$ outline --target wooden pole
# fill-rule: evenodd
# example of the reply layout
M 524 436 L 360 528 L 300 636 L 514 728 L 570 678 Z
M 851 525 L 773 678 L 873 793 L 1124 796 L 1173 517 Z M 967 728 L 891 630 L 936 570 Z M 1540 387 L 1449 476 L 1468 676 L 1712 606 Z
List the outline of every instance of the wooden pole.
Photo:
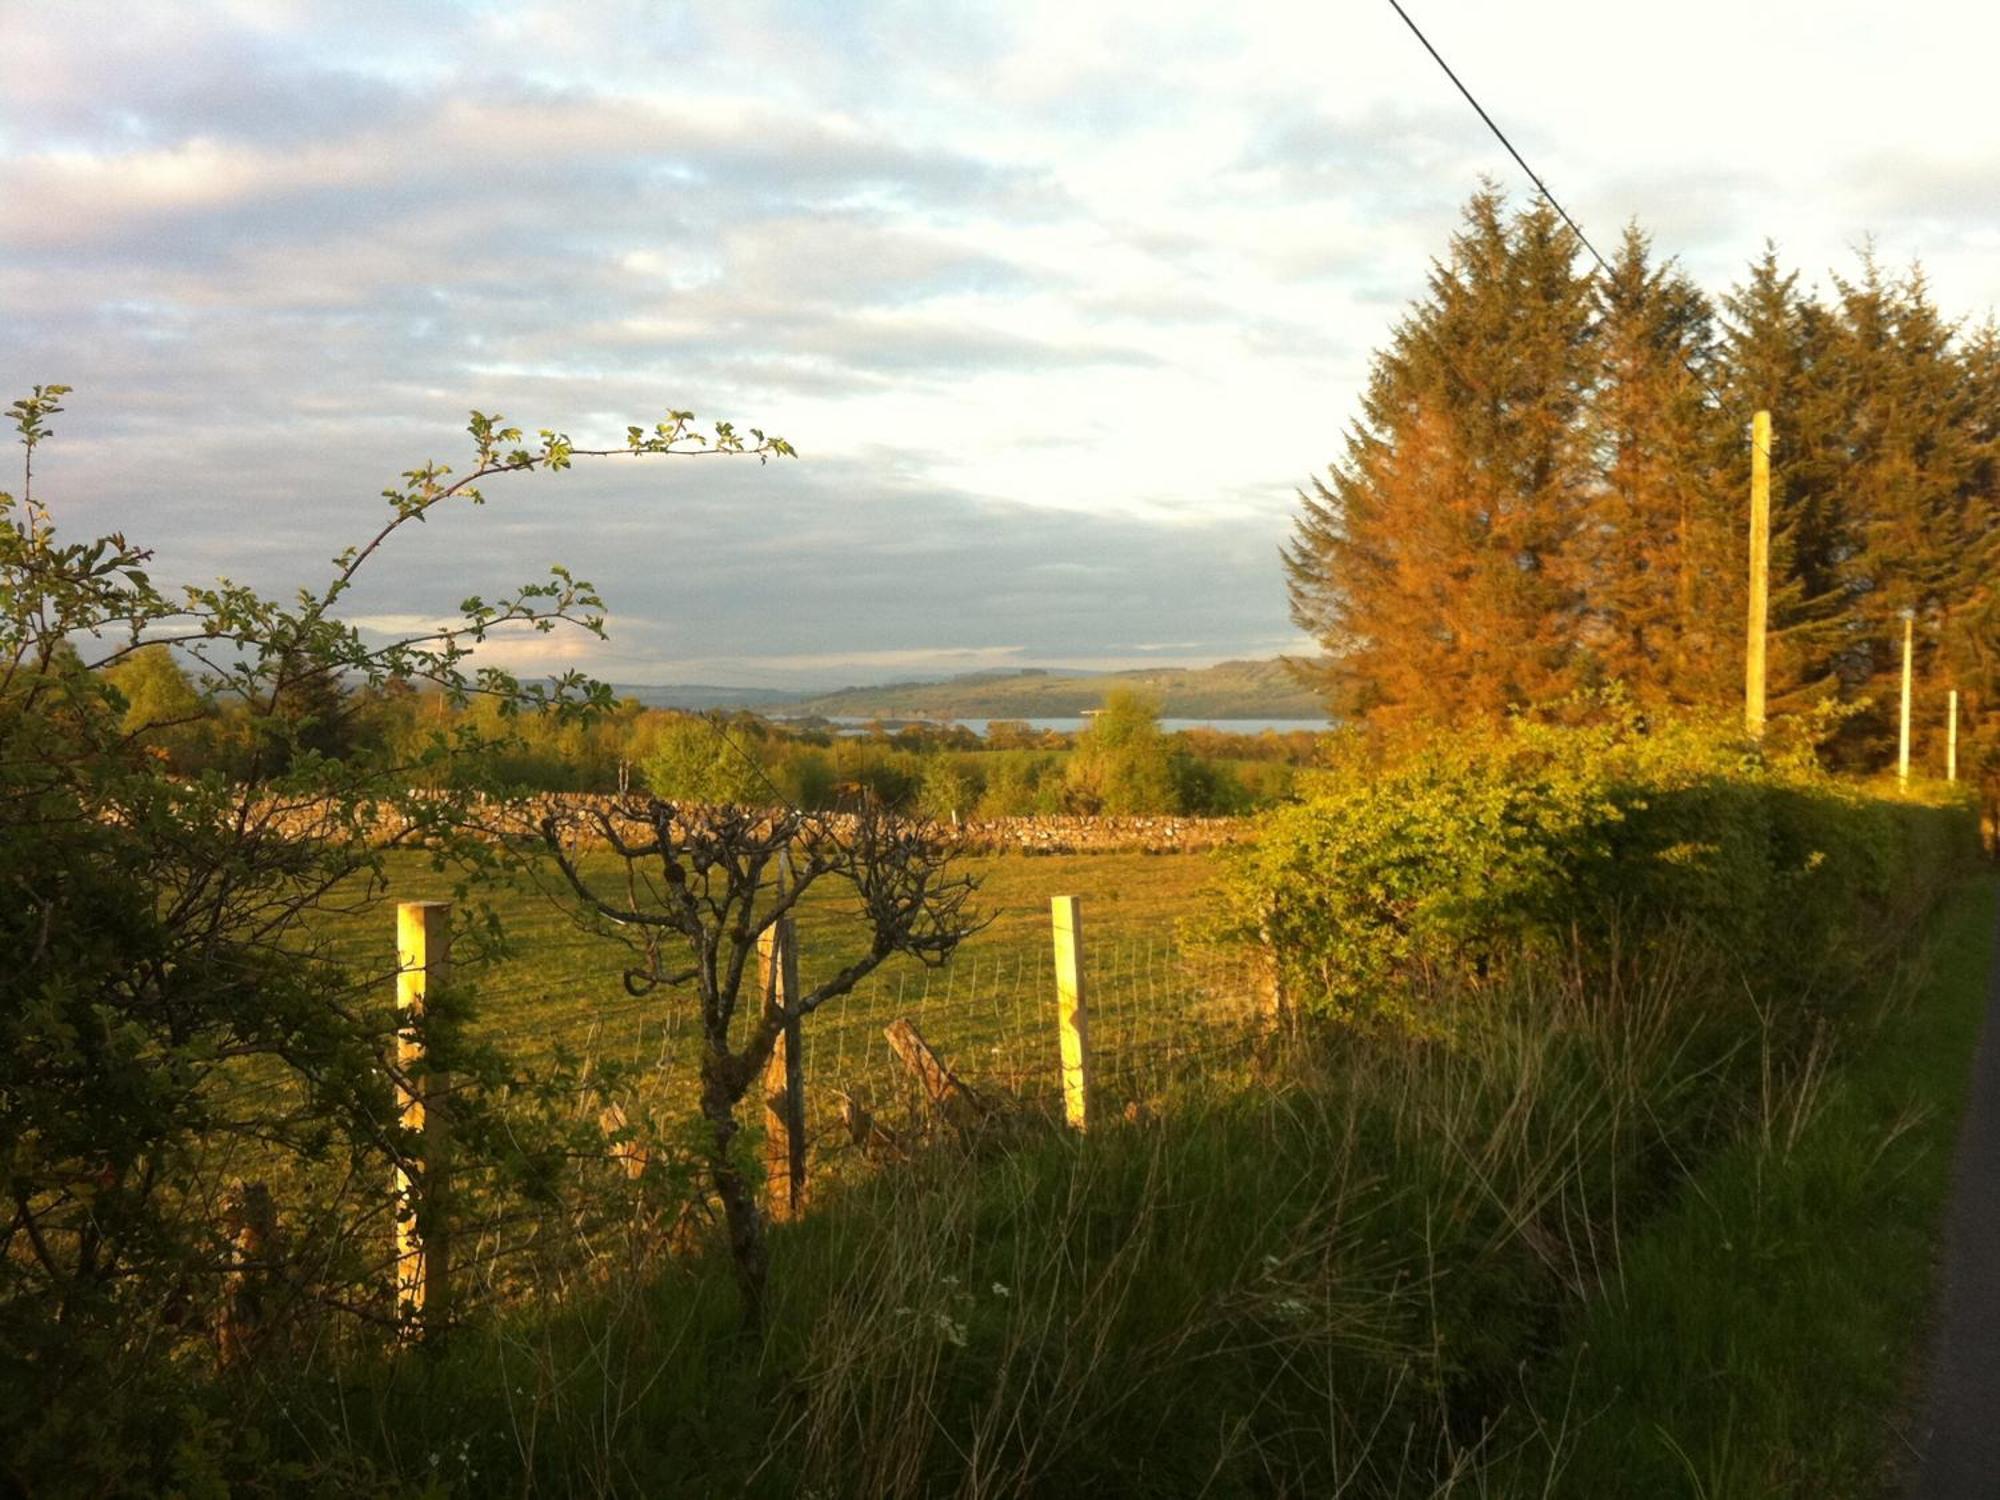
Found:
M 806 1140 L 800 1020 L 793 1016 L 782 1025 L 764 1073 L 766 1141 L 766 1187 L 770 1217 L 779 1222 L 794 1219 L 803 1211 L 806 1191 Z M 760 980 L 766 1003 L 788 1011 L 797 1001 L 799 990 L 796 931 L 789 914 L 759 935 Z
M 1912 669 L 1914 612 L 1907 609 L 1901 613 L 1905 627 L 1903 646 L 1899 735 L 1898 774 L 1899 783 L 1907 784 L 1909 777 L 1912 692 Z
M 929 1103 L 937 1114 L 963 1132 L 976 1128 L 988 1117 L 989 1107 L 986 1101 L 960 1079 L 905 1017 L 890 1023 L 884 1033 L 895 1056 L 919 1083 Z
M 417 1161 L 399 1164 L 394 1172 L 397 1309 L 430 1324 L 442 1319 L 447 1309 L 448 1242 L 443 1179 L 448 1143 L 443 1076 L 427 1071 L 421 1079 L 411 1078 L 426 1056 L 427 1004 L 432 988 L 448 982 L 451 903 L 441 901 L 399 902 L 397 914 L 398 970 L 397 1095 L 401 1125 L 421 1136 Z
M 1752 475 L 1749 550 L 1749 588 L 1745 680 L 1745 729 L 1753 738 L 1763 738 L 1766 710 L 1766 642 L 1768 615 L 1771 413 L 1761 410 L 1754 414 L 1752 434 Z
M 1957 777 L 1958 716 L 1958 691 L 1952 688 L 1949 692 L 1948 736 L 1947 745 L 1947 780 L 1949 784 L 1955 784 Z
M 228 1198 L 227 1219 L 231 1232 L 231 1268 L 225 1282 L 225 1296 L 218 1330 L 220 1358 L 225 1365 L 233 1365 L 254 1352 L 265 1328 L 268 1312 L 264 1296 L 276 1234 L 276 1215 L 268 1188 L 263 1182 L 236 1182 Z
M 1266 1031 L 1279 1031 L 1286 1024 L 1289 1009 L 1282 963 L 1268 916 L 1259 929 L 1258 976 L 1260 1022 Z
M 1088 1130 L 1092 1081 L 1088 1036 L 1088 1013 L 1082 956 L 1083 944 L 1080 899 L 1074 896 L 1052 897 L 1052 916 L 1057 984 L 1057 1005 L 1065 1115 L 1068 1125 L 1079 1131 Z

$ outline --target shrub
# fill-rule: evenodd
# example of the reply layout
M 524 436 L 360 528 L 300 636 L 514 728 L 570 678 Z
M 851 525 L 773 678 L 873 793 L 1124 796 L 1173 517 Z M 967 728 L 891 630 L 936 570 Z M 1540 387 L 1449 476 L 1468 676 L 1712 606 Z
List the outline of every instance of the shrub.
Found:
M 1079 737 L 1066 769 L 1067 795 L 1073 810 L 1084 813 L 1121 814 L 1173 813 L 1183 810 L 1184 751 L 1179 752 L 1160 731 L 1156 703 L 1129 689 L 1115 689 L 1107 695 L 1103 709 Z
M 1413 1015 L 1407 979 L 1442 969 L 1479 979 L 1514 961 L 1571 949 L 1597 955 L 1673 928 L 1691 928 L 1731 960 L 1787 970 L 1806 983 L 1839 969 L 1908 892 L 1975 847 L 1973 820 L 1967 806 L 1878 799 L 1819 774 L 1804 757 L 1767 757 L 1736 732 L 1700 721 L 1648 722 L 1616 699 L 1595 703 L 1582 723 L 1512 721 L 1495 729 L 1440 738 L 1377 768 L 1350 751 L 1335 768 L 1307 776 L 1302 799 L 1268 816 L 1255 843 L 1231 855 L 1220 926 L 1235 938 L 1269 938 L 1297 1003 L 1336 1016 L 1429 1028 L 1441 1018 Z
M 648 788 L 661 799 L 713 805 L 763 806 L 775 800 L 768 779 L 756 757 L 757 750 L 735 726 L 697 716 L 674 716 L 659 728 L 650 749 L 638 763 Z

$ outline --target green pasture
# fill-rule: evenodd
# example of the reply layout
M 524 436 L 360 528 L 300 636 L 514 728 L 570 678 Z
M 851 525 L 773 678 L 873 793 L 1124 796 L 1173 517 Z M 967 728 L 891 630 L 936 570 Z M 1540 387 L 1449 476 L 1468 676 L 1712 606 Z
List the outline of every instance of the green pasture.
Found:
M 1043 1107 L 1053 1104 L 1058 1088 L 1050 896 L 1083 898 L 1086 978 L 1095 1059 L 1105 1108 L 1120 1109 L 1155 1092 L 1187 1067 L 1241 1043 L 1253 982 L 1244 957 L 1200 952 L 1181 941 L 1179 922 L 1199 909 L 1216 868 L 1208 856 L 1129 854 L 969 857 L 962 870 L 980 881 L 976 907 L 987 924 L 941 969 L 898 957 L 807 1020 L 804 1033 L 808 1104 L 817 1132 L 833 1119 L 843 1092 L 878 1110 L 911 1104 L 882 1034 L 891 1021 L 907 1016 L 965 1080 Z M 632 1089 L 643 1101 L 685 1101 L 698 1063 L 692 993 L 662 988 L 635 998 L 622 977 L 639 956 L 617 939 L 580 923 L 575 902 L 552 873 L 517 878 L 481 894 L 504 939 L 498 947 L 482 941 L 483 915 L 463 906 L 454 947 L 457 980 L 473 995 L 473 1037 L 496 1044 L 525 1070 L 562 1049 L 629 1071 Z M 396 902 L 451 898 L 454 878 L 417 855 L 392 859 L 389 887 L 371 907 L 327 919 L 322 935 L 388 996 L 393 991 Z M 799 921 L 801 982 L 805 989 L 861 952 L 867 931 L 831 883 L 808 899 Z M 623 889 L 623 867 L 609 855 L 586 856 L 585 874 L 610 897 Z

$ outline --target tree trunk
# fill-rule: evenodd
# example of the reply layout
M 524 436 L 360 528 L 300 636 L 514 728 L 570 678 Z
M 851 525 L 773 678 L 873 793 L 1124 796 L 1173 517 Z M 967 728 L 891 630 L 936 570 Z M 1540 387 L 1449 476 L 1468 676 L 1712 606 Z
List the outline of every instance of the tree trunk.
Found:
M 768 1255 L 763 1222 L 752 1187 L 731 1152 L 739 1128 L 733 1113 L 736 1102 L 713 1057 L 704 1064 L 703 1113 L 710 1123 L 709 1164 L 712 1184 L 725 1212 L 730 1250 L 741 1298 L 743 1326 L 747 1332 L 761 1330 L 768 1268 Z

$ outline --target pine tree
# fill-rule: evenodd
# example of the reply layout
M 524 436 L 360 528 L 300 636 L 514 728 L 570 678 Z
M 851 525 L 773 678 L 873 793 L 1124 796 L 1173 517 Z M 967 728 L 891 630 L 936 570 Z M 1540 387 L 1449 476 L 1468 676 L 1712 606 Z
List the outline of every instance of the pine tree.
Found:
M 1739 539 L 1731 552 L 1733 571 L 1747 577 L 1747 501 L 1751 480 L 1750 424 L 1756 410 L 1772 412 L 1772 526 L 1767 707 L 1776 717 L 1841 695 L 1840 659 L 1846 647 L 1847 561 L 1854 549 L 1840 498 L 1845 436 L 1829 385 L 1833 332 L 1827 311 L 1799 289 L 1797 273 L 1782 270 L 1774 247 L 1768 245 L 1744 282 L 1723 298 L 1724 324 L 1719 370 L 1725 420 L 1720 463 L 1726 495 L 1734 496 Z
M 1741 566 L 1740 505 L 1728 489 L 1720 459 L 1722 417 L 1706 391 L 1715 358 L 1714 312 L 1706 297 L 1673 264 L 1654 264 L 1647 236 L 1633 224 L 1598 287 L 1597 374 L 1589 416 L 1601 478 L 1577 541 L 1578 586 L 1586 604 L 1585 644 L 1599 678 L 1623 683 L 1640 701 L 1686 705 L 1724 702 L 1740 681 L 1745 570 Z
M 1545 202 L 1508 217 L 1502 194 L 1489 186 L 1472 197 L 1446 260 L 1433 265 L 1428 292 L 1396 329 L 1389 349 L 1378 356 L 1344 458 L 1304 496 L 1285 560 L 1294 621 L 1320 641 L 1326 657 L 1311 672 L 1335 712 L 1390 722 L 1485 714 L 1558 695 L 1578 681 L 1581 604 L 1572 549 L 1590 493 L 1589 439 L 1582 420 L 1591 373 L 1591 284 L 1576 268 L 1576 240 Z
M 1989 815 L 2000 811 L 2000 699 L 2000 589 L 1993 580 L 1989 538 L 2000 518 L 2000 329 L 1990 319 L 1965 340 L 1960 357 L 1966 402 L 1970 465 L 1964 477 L 1968 514 L 1965 522 L 1977 540 L 1967 550 L 1976 551 L 1986 560 L 1969 568 L 1963 591 L 1954 600 L 1938 634 L 1937 682 L 1926 682 L 1929 693 L 1941 695 L 1955 688 L 1961 695 L 1960 775 L 1982 788 Z
M 1956 330 L 1936 310 L 1920 269 L 1893 281 L 1865 251 L 1857 281 L 1835 280 L 1838 302 L 1831 365 L 1846 443 L 1840 483 L 1851 550 L 1845 560 L 1847 647 L 1840 659 L 1846 695 L 1868 706 L 1851 724 L 1845 748 L 1862 763 L 1877 763 L 1894 745 L 1897 729 L 1904 610 L 1915 615 L 1915 680 L 1924 687 L 1915 697 L 1913 720 L 1919 746 L 1941 727 L 1945 701 L 1938 687 L 1940 646 L 1981 588 L 1993 562 L 1990 500 L 1978 492 L 1980 447 L 1966 364 L 1955 347 Z

